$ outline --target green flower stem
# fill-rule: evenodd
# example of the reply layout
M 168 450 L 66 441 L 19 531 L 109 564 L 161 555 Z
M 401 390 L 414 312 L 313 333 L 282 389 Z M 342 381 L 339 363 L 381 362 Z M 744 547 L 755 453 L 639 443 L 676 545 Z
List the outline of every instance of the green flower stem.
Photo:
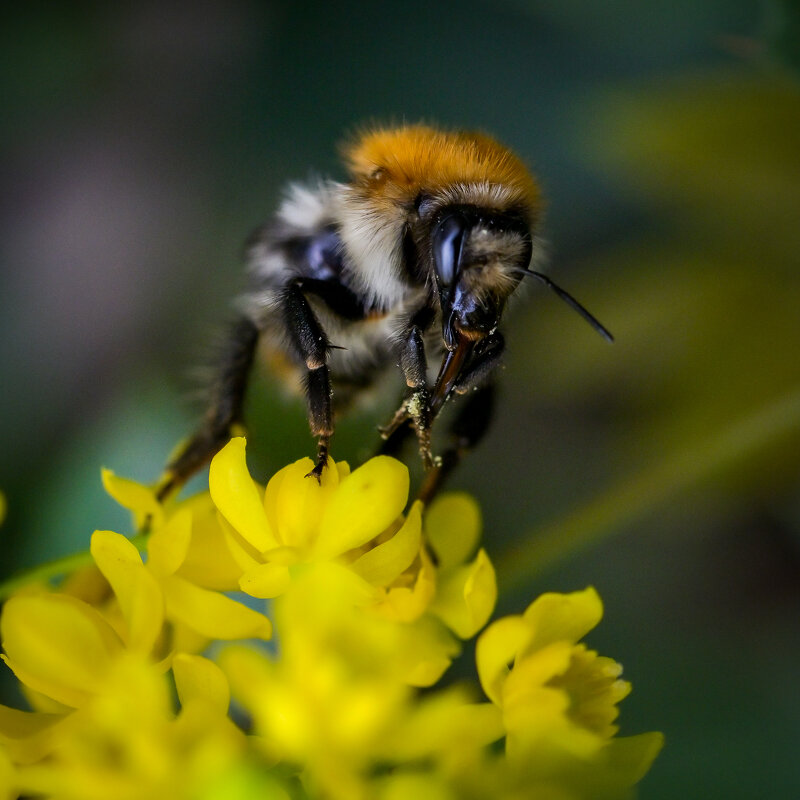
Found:
M 18 573 L 0 583 L 0 601 L 4 600 L 25 587 L 34 583 L 42 582 L 66 574 L 93 563 L 91 552 L 88 550 L 73 554 L 49 561 Z M 139 551 L 143 550 L 147 542 L 148 532 L 138 534 L 130 539 L 131 543 L 135 545 Z
M 721 433 L 668 457 L 652 468 L 611 488 L 584 506 L 532 531 L 519 543 L 495 559 L 499 583 L 505 591 L 521 586 L 559 561 L 624 530 L 625 526 L 652 512 L 679 493 L 719 474 L 800 429 L 800 390 L 795 390 L 725 429 Z

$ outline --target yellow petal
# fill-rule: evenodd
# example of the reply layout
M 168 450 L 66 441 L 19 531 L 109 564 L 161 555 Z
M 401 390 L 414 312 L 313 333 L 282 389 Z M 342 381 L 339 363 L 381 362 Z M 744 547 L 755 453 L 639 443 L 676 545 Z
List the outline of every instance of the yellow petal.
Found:
M 91 563 L 83 567 L 80 567 L 65 577 L 59 587 L 60 592 L 77 598 L 95 607 L 102 607 L 111 594 L 111 589 L 107 581 L 95 564 Z
M 218 513 L 218 520 L 229 554 L 236 564 L 241 574 L 252 569 L 261 563 L 260 554 L 247 542 L 238 533 L 222 515 Z
M 566 755 L 583 760 L 593 759 L 605 744 L 605 740 L 596 734 L 570 722 L 568 717 L 569 699 L 566 693 L 546 686 L 535 686 L 528 689 L 526 703 L 510 702 L 503 710 L 503 718 L 507 733 L 506 744 L 506 754 L 509 759 L 525 762 L 535 761 L 544 762 L 552 761 L 555 754 Z M 559 770 L 565 770 L 565 764 Z
M 82 705 L 100 686 L 115 656 L 122 648 L 117 636 L 97 611 L 83 602 L 64 595 L 14 596 L 6 602 L 0 624 L 3 646 L 7 654 L 4 659 L 22 682 L 34 689 L 68 706 L 75 707 Z
M 32 689 L 24 684 L 20 684 L 20 689 L 27 703 L 33 711 L 59 715 L 64 715 L 71 711 L 71 708 L 43 694 Z
M 293 465 L 289 465 L 275 473 L 269 480 L 264 493 L 263 502 L 269 524 L 279 542 L 281 541 L 280 528 L 277 506 L 277 499 L 280 493 L 283 482 L 287 476 Z M 308 470 L 313 469 L 313 463 L 310 458 L 302 460 L 309 465 Z
M 304 561 L 305 552 L 293 547 L 283 546 L 269 550 L 262 554 L 264 559 L 274 564 L 278 564 L 289 567 Z
M 659 732 L 650 732 L 634 736 L 626 737 L 616 737 L 609 742 L 603 753 L 606 763 L 606 771 L 612 774 L 617 784 L 627 787 L 631 786 L 641 780 L 650 768 L 653 761 L 663 747 L 665 737 Z
M 65 715 L 23 711 L 0 705 L 0 755 L 6 749 L 16 763 L 26 764 L 40 760 L 51 750 L 55 742 L 54 727 L 63 719 Z M 1 790 L 0 798 L 5 798 Z M 0 790 L 3 785 L 0 779 Z
M 384 598 L 376 608 L 386 618 L 400 622 L 411 622 L 419 618 L 430 606 L 436 591 L 436 571 L 425 549 L 423 547 L 420 551 L 420 566 L 413 584 L 409 587 L 403 586 L 392 586 L 386 592 Z
M 517 652 L 527 640 L 530 634 L 530 630 L 522 615 L 515 615 L 502 618 L 492 623 L 478 638 L 476 648 L 476 662 L 480 683 L 487 697 L 498 706 L 502 704 L 502 688 L 510 670 L 509 666 L 514 659 Z
M 424 617 L 408 627 L 408 642 L 401 655 L 405 663 L 405 671 L 402 677 L 405 682 L 414 687 L 429 687 L 437 683 L 461 650 L 460 644 L 449 630 L 437 620 L 431 617 Z
M 412 507 L 403 525 L 397 533 L 385 542 L 371 549 L 350 565 L 355 572 L 374 585 L 387 586 L 411 565 L 419 553 L 421 540 L 421 518 L 422 504 L 418 500 Z
M 210 638 L 182 622 L 176 619 L 171 619 L 171 631 L 170 644 L 172 648 L 172 654 L 182 652 L 198 654 L 206 651 L 211 643 Z M 168 668 L 172 656 L 168 654 L 165 660 L 164 668 Z
M 431 611 L 441 618 L 461 639 L 471 638 L 485 625 L 494 609 L 497 597 L 496 579 L 494 569 L 485 551 L 481 548 L 472 563 L 459 568 L 446 575 L 439 585 L 435 599 L 431 606 Z
M 155 527 L 148 540 L 147 547 L 149 568 L 157 575 L 168 575 L 177 571 L 183 563 L 186 557 L 192 536 L 192 515 L 190 510 L 186 508 L 181 508 L 174 513 L 163 526 Z
M 101 472 L 102 483 L 106 491 L 117 503 L 133 512 L 137 528 L 141 527 L 149 517 L 153 528 L 157 527 L 163 523 L 163 510 L 156 498 L 153 489 L 131 480 L 117 476 L 113 471 L 103 468 Z
M 555 641 L 562 640 L 575 643 L 598 624 L 602 617 L 603 612 L 602 601 L 593 587 L 569 594 L 547 593 L 540 596 L 526 609 L 524 616 L 533 633 L 525 651 L 529 652 Z
M 276 537 L 268 521 L 258 488 L 248 472 L 245 456 L 245 438 L 239 437 L 231 440 L 214 458 L 211 463 L 209 477 L 209 488 L 213 501 L 226 520 L 258 551 L 263 551 L 278 545 Z
M 239 581 L 241 590 L 251 596 L 264 599 L 277 597 L 284 592 L 290 583 L 290 576 L 288 567 L 282 564 L 270 563 L 258 565 L 243 575 Z
M 418 798 L 422 800 L 457 800 L 458 796 L 448 784 L 444 777 L 427 772 L 397 772 L 378 780 L 379 789 L 378 800 L 406 800 L 410 798 Z
M 399 721 L 383 740 L 374 744 L 381 756 L 394 762 L 411 762 L 429 759 L 436 754 L 474 753 L 477 749 L 488 745 L 504 736 L 505 731 L 500 710 L 491 703 L 473 703 L 469 694 L 460 687 L 456 686 L 423 696 L 418 700 L 414 713 Z
M 476 549 L 480 537 L 481 525 L 480 507 L 468 493 L 448 493 L 437 498 L 426 511 L 424 523 L 427 540 L 436 554 L 440 569 L 444 569 L 464 563 Z
M 92 694 L 88 689 L 79 689 L 72 685 L 56 682 L 49 673 L 44 676 L 39 672 L 30 671 L 27 666 L 18 662 L 3 653 L 0 658 L 14 674 L 19 682 L 29 689 L 44 697 L 50 697 L 55 702 L 70 709 L 79 708 L 88 702 Z M 74 672 L 68 672 L 66 676 L 67 680 L 73 678 Z
M 213 639 L 271 638 L 271 624 L 268 618 L 220 593 L 200 588 L 174 574 L 165 578 L 162 584 L 165 597 L 168 616 L 174 617 L 203 635 Z
M 223 524 L 232 530 L 213 504 L 209 493 L 206 492 L 189 498 L 181 504 L 181 509 L 188 509 L 192 516 L 191 536 L 185 558 L 176 573 L 201 587 L 223 591 L 238 589 L 238 581 L 243 571 L 233 557 L 227 542 Z
M 574 646 L 567 642 L 555 642 L 526 657 L 518 656 L 513 667 L 504 683 L 502 691 L 502 708 L 508 713 L 523 706 L 532 706 L 536 708 L 542 704 L 535 693 L 540 691 L 549 680 L 563 674 L 569 668 Z M 566 711 L 570 703 L 568 693 L 559 688 L 555 688 L 563 698 L 563 703 L 559 707 L 561 711 Z
M 361 545 L 373 538 L 387 528 L 401 513 L 407 501 L 409 482 L 408 470 L 401 462 L 386 456 L 378 456 L 371 459 L 344 479 L 323 513 L 314 555 L 321 560 L 328 559 Z
M 114 591 L 127 626 L 127 643 L 130 650 L 146 654 L 150 653 L 161 631 L 164 611 L 163 597 L 155 577 L 144 567 L 139 552 L 125 537 L 110 531 L 96 531 L 91 538 L 91 552 L 96 564 Z
M 221 669 L 210 660 L 200 656 L 181 653 L 175 656 L 172 663 L 172 667 L 178 695 L 181 705 L 185 707 L 196 700 L 208 703 L 223 714 L 227 714 L 230 698 L 230 693 L 227 680 Z
M 219 654 L 219 664 L 227 678 L 234 697 L 242 702 L 252 711 L 254 706 L 257 706 L 265 695 L 269 695 L 273 678 L 277 668 L 275 662 L 270 661 L 263 653 L 248 647 L 234 646 L 226 646 Z
M 0 747 L 0 800 L 13 800 L 19 796 L 19 792 L 15 775 L 15 768 L 9 755 L 4 748 Z
M 339 486 L 339 475 L 331 458 L 323 472 L 319 483 L 312 477 L 306 477 L 313 468 L 313 462 L 308 458 L 304 458 L 280 470 L 269 482 L 265 496 L 265 507 L 270 520 L 275 520 L 275 528 L 282 543 L 287 546 L 299 548 L 308 548 L 316 538 L 323 511 Z

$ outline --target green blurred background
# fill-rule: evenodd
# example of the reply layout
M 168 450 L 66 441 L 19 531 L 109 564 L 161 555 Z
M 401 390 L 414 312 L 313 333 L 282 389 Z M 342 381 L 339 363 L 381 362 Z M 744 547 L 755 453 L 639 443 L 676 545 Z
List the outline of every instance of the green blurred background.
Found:
M 611 348 L 552 295 L 533 287 L 505 320 L 509 350 L 498 419 L 487 440 L 453 480 L 483 504 L 486 544 L 501 573 L 500 612 L 520 611 L 537 592 L 597 586 L 606 603 L 606 620 L 589 638 L 591 645 L 623 662 L 635 693 L 622 705 L 622 733 L 663 729 L 668 743 L 640 791 L 644 798 L 800 797 L 800 313 L 800 8 L 797 2 L 722 0 L 637 3 L 416 0 L 353 3 L 256 2 L 18 5 L 0 25 L 2 215 L 0 219 L 0 483 L 10 505 L 2 535 L 2 574 L 83 548 L 95 527 L 129 531 L 129 520 L 100 490 L 99 465 L 147 482 L 155 479 L 169 451 L 193 425 L 191 366 L 200 364 L 243 283 L 238 255 L 246 234 L 273 211 L 285 181 L 321 174 L 342 177 L 334 145 L 364 120 L 422 120 L 488 130 L 524 156 L 541 179 L 546 196 L 552 275 L 586 304 L 618 337 Z M 249 397 L 252 467 L 261 475 L 313 450 L 302 407 L 260 378 Z M 339 428 L 333 455 L 356 463 L 369 453 L 392 402 Z

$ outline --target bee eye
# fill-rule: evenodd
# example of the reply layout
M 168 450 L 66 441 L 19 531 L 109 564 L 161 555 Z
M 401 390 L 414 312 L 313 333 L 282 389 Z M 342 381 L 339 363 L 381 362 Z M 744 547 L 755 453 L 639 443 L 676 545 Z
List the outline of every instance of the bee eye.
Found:
M 439 222 L 434 230 L 432 239 L 433 253 L 437 276 L 444 286 L 451 286 L 454 282 L 460 266 L 464 236 L 469 223 L 461 214 L 455 213 L 446 217 Z

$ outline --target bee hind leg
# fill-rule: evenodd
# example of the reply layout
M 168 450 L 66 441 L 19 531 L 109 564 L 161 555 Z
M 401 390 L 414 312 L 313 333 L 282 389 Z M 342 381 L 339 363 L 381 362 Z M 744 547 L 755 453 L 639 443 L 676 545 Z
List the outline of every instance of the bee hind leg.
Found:
M 200 427 L 178 454 L 167 466 L 164 477 L 156 489 L 157 498 L 162 501 L 209 461 L 228 441 L 234 428 L 242 422 L 242 410 L 247 383 L 259 336 L 259 329 L 249 318 L 241 317 L 231 327 L 220 354 L 216 376 L 210 388 L 206 414 Z

